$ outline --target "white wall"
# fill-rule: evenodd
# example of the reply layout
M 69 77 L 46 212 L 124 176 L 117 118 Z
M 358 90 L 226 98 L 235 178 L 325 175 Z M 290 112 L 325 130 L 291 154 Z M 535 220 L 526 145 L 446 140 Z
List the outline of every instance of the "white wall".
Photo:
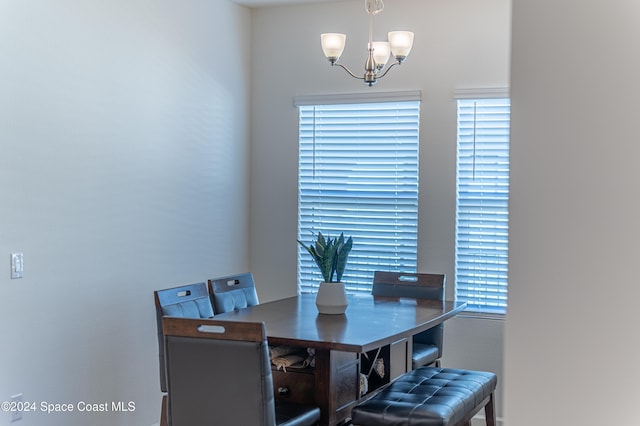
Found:
M 445 272 L 449 278 L 448 298 L 453 298 L 455 190 L 456 107 L 452 96 L 455 89 L 479 87 L 507 87 L 509 83 L 510 16 L 510 0 L 395 0 L 385 2 L 385 10 L 375 18 L 374 32 L 382 37 L 390 29 L 407 29 L 415 31 L 414 49 L 404 65 L 393 70 L 372 89 L 337 68 L 332 69 L 322 54 L 319 39 L 322 32 L 347 32 L 347 47 L 341 61 L 359 73 L 364 67 L 369 20 L 361 0 L 344 2 L 258 9 L 252 12 L 252 135 L 251 158 L 251 269 L 255 276 L 262 300 L 275 299 L 296 293 L 297 172 L 297 109 L 293 107 L 293 96 L 310 94 L 407 90 L 422 90 L 420 165 L 419 271 Z M 456 319 L 447 325 L 445 365 L 481 368 L 502 373 L 502 321 Z
M 26 413 L 19 425 L 150 425 L 159 421 L 160 399 L 153 290 L 248 269 L 249 53 L 250 11 L 231 3 L 205 0 L 102 0 L 89 2 L 78 0 L 7 0 L 0 2 L 0 286 L 0 367 L 0 402 L 15 393 L 23 393 L 25 401 L 61 403 L 131 401 L 137 405 L 134 413 L 62 414 Z M 24 279 L 10 280 L 9 254 L 24 252 Z M 0 424 L 9 424 L 10 414 L 0 412 Z
M 640 38 L 640 3 L 623 0 L 588 2 L 577 0 L 514 0 L 513 11 L 511 182 L 510 282 L 509 309 L 506 322 L 505 369 L 506 420 L 509 425 L 638 425 L 640 342 L 635 304 L 640 298 L 637 274 L 640 206 L 639 192 L 640 170 L 637 166 L 640 150 L 637 137 L 640 61 L 637 51 Z

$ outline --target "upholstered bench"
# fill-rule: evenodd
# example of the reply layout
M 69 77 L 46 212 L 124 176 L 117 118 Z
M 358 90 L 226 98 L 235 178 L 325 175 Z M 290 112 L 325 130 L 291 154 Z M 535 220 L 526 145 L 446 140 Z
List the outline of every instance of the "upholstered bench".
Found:
M 470 425 L 471 418 L 484 407 L 485 411 L 487 426 L 495 426 L 495 415 L 493 394 L 497 384 L 497 377 L 494 373 L 458 369 L 427 367 L 421 367 L 404 374 L 372 398 L 352 408 L 352 424 L 360 426 L 399 426 L 403 425 L 422 426 L 457 426 Z

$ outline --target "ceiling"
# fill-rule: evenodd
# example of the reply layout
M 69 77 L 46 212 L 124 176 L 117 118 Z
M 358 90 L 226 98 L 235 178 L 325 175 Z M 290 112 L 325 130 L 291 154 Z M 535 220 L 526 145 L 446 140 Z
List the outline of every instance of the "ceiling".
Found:
M 230 0 L 238 4 L 249 7 L 262 7 L 282 5 L 300 4 L 311 3 L 326 3 L 340 1 L 347 1 L 345 0 Z

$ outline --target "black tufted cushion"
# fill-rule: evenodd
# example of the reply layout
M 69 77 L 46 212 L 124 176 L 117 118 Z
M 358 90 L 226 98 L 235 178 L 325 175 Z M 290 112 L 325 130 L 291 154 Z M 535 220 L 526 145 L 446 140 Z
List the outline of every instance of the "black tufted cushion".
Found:
M 186 318 L 212 318 L 214 315 L 213 308 L 209 297 L 202 297 L 204 298 L 190 300 L 161 307 L 163 316 L 168 316 Z
M 249 288 L 241 288 L 230 290 L 220 293 L 214 293 L 213 296 L 216 312 L 220 313 L 231 312 L 238 309 L 243 309 L 249 306 L 253 306 L 259 303 L 255 287 Z
M 438 346 L 433 344 L 427 344 L 419 343 L 414 340 L 413 344 L 412 355 L 412 369 L 416 369 L 422 366 L 432 364 L 438 360 L 440 353 Z M 437 325 L 436 328 L 440 328 Z
M 402 376 L 373 398 L 353 408 L 352 417 L 353 425 L 380 426 L 400 426 L 404 425 L 421 426 L 450 426 L 457 425 L 482 407 L 482 402 L 494 392 L 497 384 L 497 377 L 494 373 L 444 368 L 421 367 Z
M 222 313 L 231 312 L 235 310 L 242 309 L 259 304 L 258 297 L 255 286 L 252 273 L 248 272 L 242 274 L 213 279 L 208 281 L 209 288 L 215 308 L 215 313 Z

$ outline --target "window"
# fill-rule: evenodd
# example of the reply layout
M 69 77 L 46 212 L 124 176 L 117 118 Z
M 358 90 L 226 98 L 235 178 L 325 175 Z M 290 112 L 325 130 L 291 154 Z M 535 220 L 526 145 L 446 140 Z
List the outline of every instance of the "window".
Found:
M 370 291 L 374 270 L 385 270 L 415 272 L 417 261 L 418 165 L 419 94 L 412 94 L 395 99 L 364 103 L 361 96 L 355 104 L 348 98 L 332 99 L 313 97 L 306 102 L 296 99 L 299 110 L 299 158 L 298 239 L 309 243 L 318 232 L 336 237 L 342 232 L 355 240 L 343 278 L 347 291 Z M 301 292 L 316 291 L 322 277 L 312 259 L 304 249 L 298 246 L 298 281 Z
M 458 99 L 457 164 L 457 191 L 455 269 L 456 300 L 467 302 L 469 311 L 504 314 L 507 306 L 508 256 L 509 151 L 510 115 L 510 100 L 506 98 L 494 99 Z

